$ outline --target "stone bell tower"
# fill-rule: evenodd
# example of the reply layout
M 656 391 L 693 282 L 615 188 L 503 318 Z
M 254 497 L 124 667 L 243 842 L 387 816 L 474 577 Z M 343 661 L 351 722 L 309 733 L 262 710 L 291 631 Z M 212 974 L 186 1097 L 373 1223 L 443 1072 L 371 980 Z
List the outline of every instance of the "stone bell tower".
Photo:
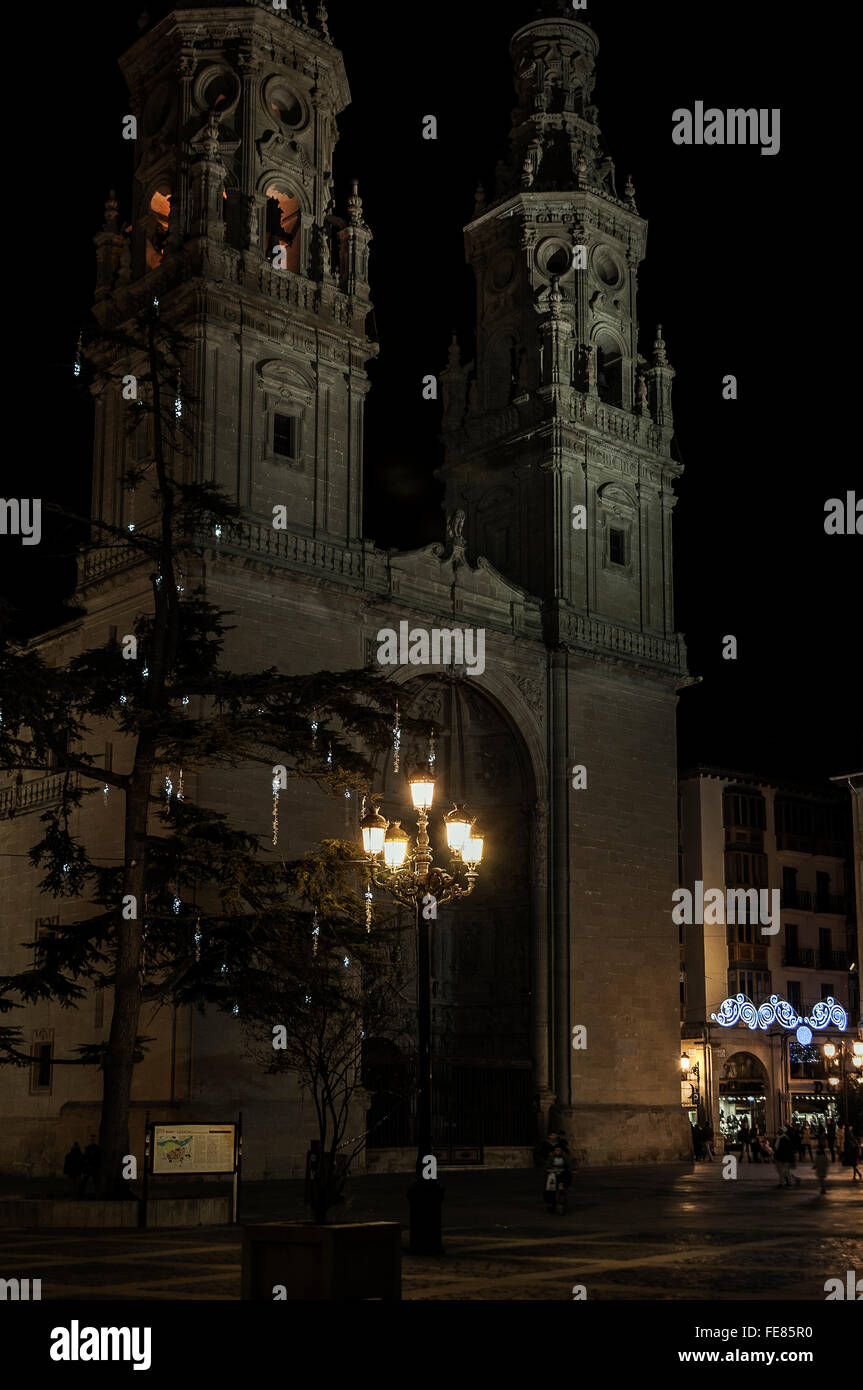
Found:
M 194 466 L 198 479 L 217 481 L 243 509 L 245 540 L 252 549 L 272 547 L 273 504 L 286 505 L 290 530 L 302 537 L 352 546 L 361 534 L 363 412 L 368 383 L 365 364 L 377 351 L 366 335 L 370 309 L 368 271 L 371 236 L 356 185 L 338 195 L 331 170 L 339 114 L 351 101 L 343 60 L 329 34 L 326 7 L 318 4 L 313 21 L 303 3 L 276 10 L 270 2 L 223 4 L 203 1 L 191 9 L 177 9 L 140 38 L 121 59 L 135 124 L 133 187 L 129 222 L 122 222 L 113 192 L 97 245 L 96 316 L 105 328 L 119 326 L 157 299 L 160 314 L 195 340 L 176 390 L 180 403 L 186 391 L 197 408 Z M 126 445 L 122 427 L 123 403 L 103 395 L 99 401 L 94 513 L 124 523 L 130 499 L 122 497 L 117 461 L 129 447 L 146 459 L 147 441 Z
M 522 28 L 511 41 L 517 97 L 507 158 L 499 163 L 492 198 L 480 187 L 473 219 L 465 230 L 466 251 L 477 285 L 477 363 L 462 367 L 455 342 L 443 378 L 446 506 L 467 510 L 469 548 L 547 602 L 550 633 L 559 632 L 571 613 L 622 624 L 663 640 L 673 635 L 671 555 L 672 480 L 682 471 L 672 457 L 671 369 L 659 329 L 649 362 L 638 353 L 637 269 L 645 254 L 647 225 L 638 213 L 631 179 L 621 187 L 592 102 L 599 39 L 568 7 L 551 3 L 543 16 Z
M 580 1153 L 599 1162 L 672 1158 L 689 1152 L 679 1087 L 679 944 L 670 913 L 676 881 L 676 690 L 685 678 L 685 648 L 674 630 L 671 535 L 674 481 L 683 471 L 672 455 L 671 380 L 663 333 L 657 329 L 649 360 L 639 354 L 636 290 L 648 234 L 629 178 L 621 186 L 592 101 L 599 39 L 567 3 L 548 1 L 511 41 L 517 98 L 507 157 L 498 164 L 494 190 L 478 189 L 474 217 L 465 229 L 466 255 L 476 277 L 476 362 L 462 364 L 457 341 L 442 377 L 446 509 L 465 511 L 467 549 L 542 601 L 546 686 L 539 716 L 545 721 L 550 775 L 548 867 L 549 889 L 550 1111 Z

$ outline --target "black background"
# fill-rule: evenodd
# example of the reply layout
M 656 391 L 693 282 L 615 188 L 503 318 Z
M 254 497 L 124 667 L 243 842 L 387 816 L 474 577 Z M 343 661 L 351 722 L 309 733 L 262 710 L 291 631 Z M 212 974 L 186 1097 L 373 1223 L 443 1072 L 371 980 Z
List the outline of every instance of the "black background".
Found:
M 806 74 L 818 70 L 825 30 L 797 24 L 788 4 L 707 5 L 678 0 L 653 5 L 597 0 L 586 11 L 601 40 L 595 100 L 621 185 L 630 172 L 651 231 L 640 281 L 641 350 L 647 355 L 659 320 L 677 373 L 674 398 L 677 442 L 685 466 L 675 518 L 677 622 L 689 645 L 690 670 L 703 681 L 680 695 L 681 761 L 711 763 L 799 780 L 833 775 L 863 766 L 859 685 L 861 537 L 824 534 L 824 500 L 863 490 L 863 471 L 842 432 L 851 402 L 844 290 L 853 271 L 827 233 L 815 235 L 815 209 L 826 185 Z M 421 378 L 444 367 L 451 330 L 458 327 L 467 361 L 472 357 L 473 288 L 461 237 L 480 178 L 490 188 L 514 101 L 507 41 L 536 10 L 532 0 L 502 3 L 364 4 L 331 4 L 330 31 L 345 54 L 353 102 L 343 116 L 336 160 L 337 210 L 343 215 L 351 177 L 357 176 L 374 237 L 371 274 L 381 352 L 368 405 L 366 532 L 381 545 L 407 549 L 442 537 L 443 517 L 436 483 L 438 407 L 421 399 Z M 31 339 L 6 414 L 23 425 L 5 459 L 2 495 L 35 497 L 88 513 L 92 411 L 71 376 L 75 340 L 92 304 L 95 234 L 112 185 L 128 217 L 132 148 L 120 135 L 129 103 L 115 58 L 137 37 L 138 2 L 43 10 L 40 88 L 17 140 L 14 120 L 5 133 L 26 160 L 28 197 L 19 201 L 7 276 L 32 280 L 38 297 L 21 324 Z M 43 542 L 35 548 L 2 538 L 2 594 L 18 606 L 17 631 L 34 632 L 60 623 L 74 582 L 74 526 L 43 514 Z M 782 108 L 781 152 L 771 158 L 755 147 L 677 147 L 670 141 L 673 109 L 705 105 Z M 439 141 L 421 139 L 422 117 L 438 116 Z M 739 401 L 722 401 L 722 377 L 738 377 Z M 726 633 L 738 638 L 737 661 L 720 656 Z M 170 7 L 149 6 L 154 20 Z

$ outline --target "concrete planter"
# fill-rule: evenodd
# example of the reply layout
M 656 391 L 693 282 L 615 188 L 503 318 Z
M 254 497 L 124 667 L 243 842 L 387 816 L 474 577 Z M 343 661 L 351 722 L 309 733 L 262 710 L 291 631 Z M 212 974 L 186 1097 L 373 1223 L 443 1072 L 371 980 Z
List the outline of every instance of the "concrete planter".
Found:
M 243 1227 L 242 1299 L 264 1301 L 401 1299 L 401 1228 L 398 1222 L 377 1222 L 325 1225 L 310 1222 L 270 1223 Z

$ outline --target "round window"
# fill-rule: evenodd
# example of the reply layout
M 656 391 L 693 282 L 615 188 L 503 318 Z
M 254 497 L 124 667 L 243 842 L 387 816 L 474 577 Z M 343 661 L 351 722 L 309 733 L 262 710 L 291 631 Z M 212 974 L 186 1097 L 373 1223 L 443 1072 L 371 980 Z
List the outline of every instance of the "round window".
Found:
M 598 246 L 594 253 L 593 260 L 593 266 L 595 274 L 602 283 L 610 287 L 618 287 L 622 281 L 622 276 L 620 266 L 616 258 L 609 248 L 605 246 Z

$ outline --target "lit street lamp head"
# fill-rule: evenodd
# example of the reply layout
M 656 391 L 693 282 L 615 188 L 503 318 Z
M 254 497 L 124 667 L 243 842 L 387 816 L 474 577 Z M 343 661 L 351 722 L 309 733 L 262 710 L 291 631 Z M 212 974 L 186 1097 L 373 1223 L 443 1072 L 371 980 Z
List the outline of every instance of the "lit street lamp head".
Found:
M 435 780 L 427 770 L 419 770 L 409 780 L 413 805 L 415 810 L 429 810 L 433 803 Z
M 472 822 L 468 816 L 463 805 L 455 804 L 452 809 L 444 818 L 444 822 L 448 847 L 455 853 L 461 853 L 465 843 L 471 831 Z
M 378 805 L 374 802 L 371 810 L 363 819 L 361 825 L 362 838 L 364 852 L 370 856 L 376 856 L 384 850 L 385 838 L 389 823 L 380 813 Z
M 385 837 L 383 849 L 385 863 L 387 868 L 392 871 L 399 871 L 403 866 L 407 857 L 409 838 L 402 828 L 399 821 L 395 821 L 390 825 Z

